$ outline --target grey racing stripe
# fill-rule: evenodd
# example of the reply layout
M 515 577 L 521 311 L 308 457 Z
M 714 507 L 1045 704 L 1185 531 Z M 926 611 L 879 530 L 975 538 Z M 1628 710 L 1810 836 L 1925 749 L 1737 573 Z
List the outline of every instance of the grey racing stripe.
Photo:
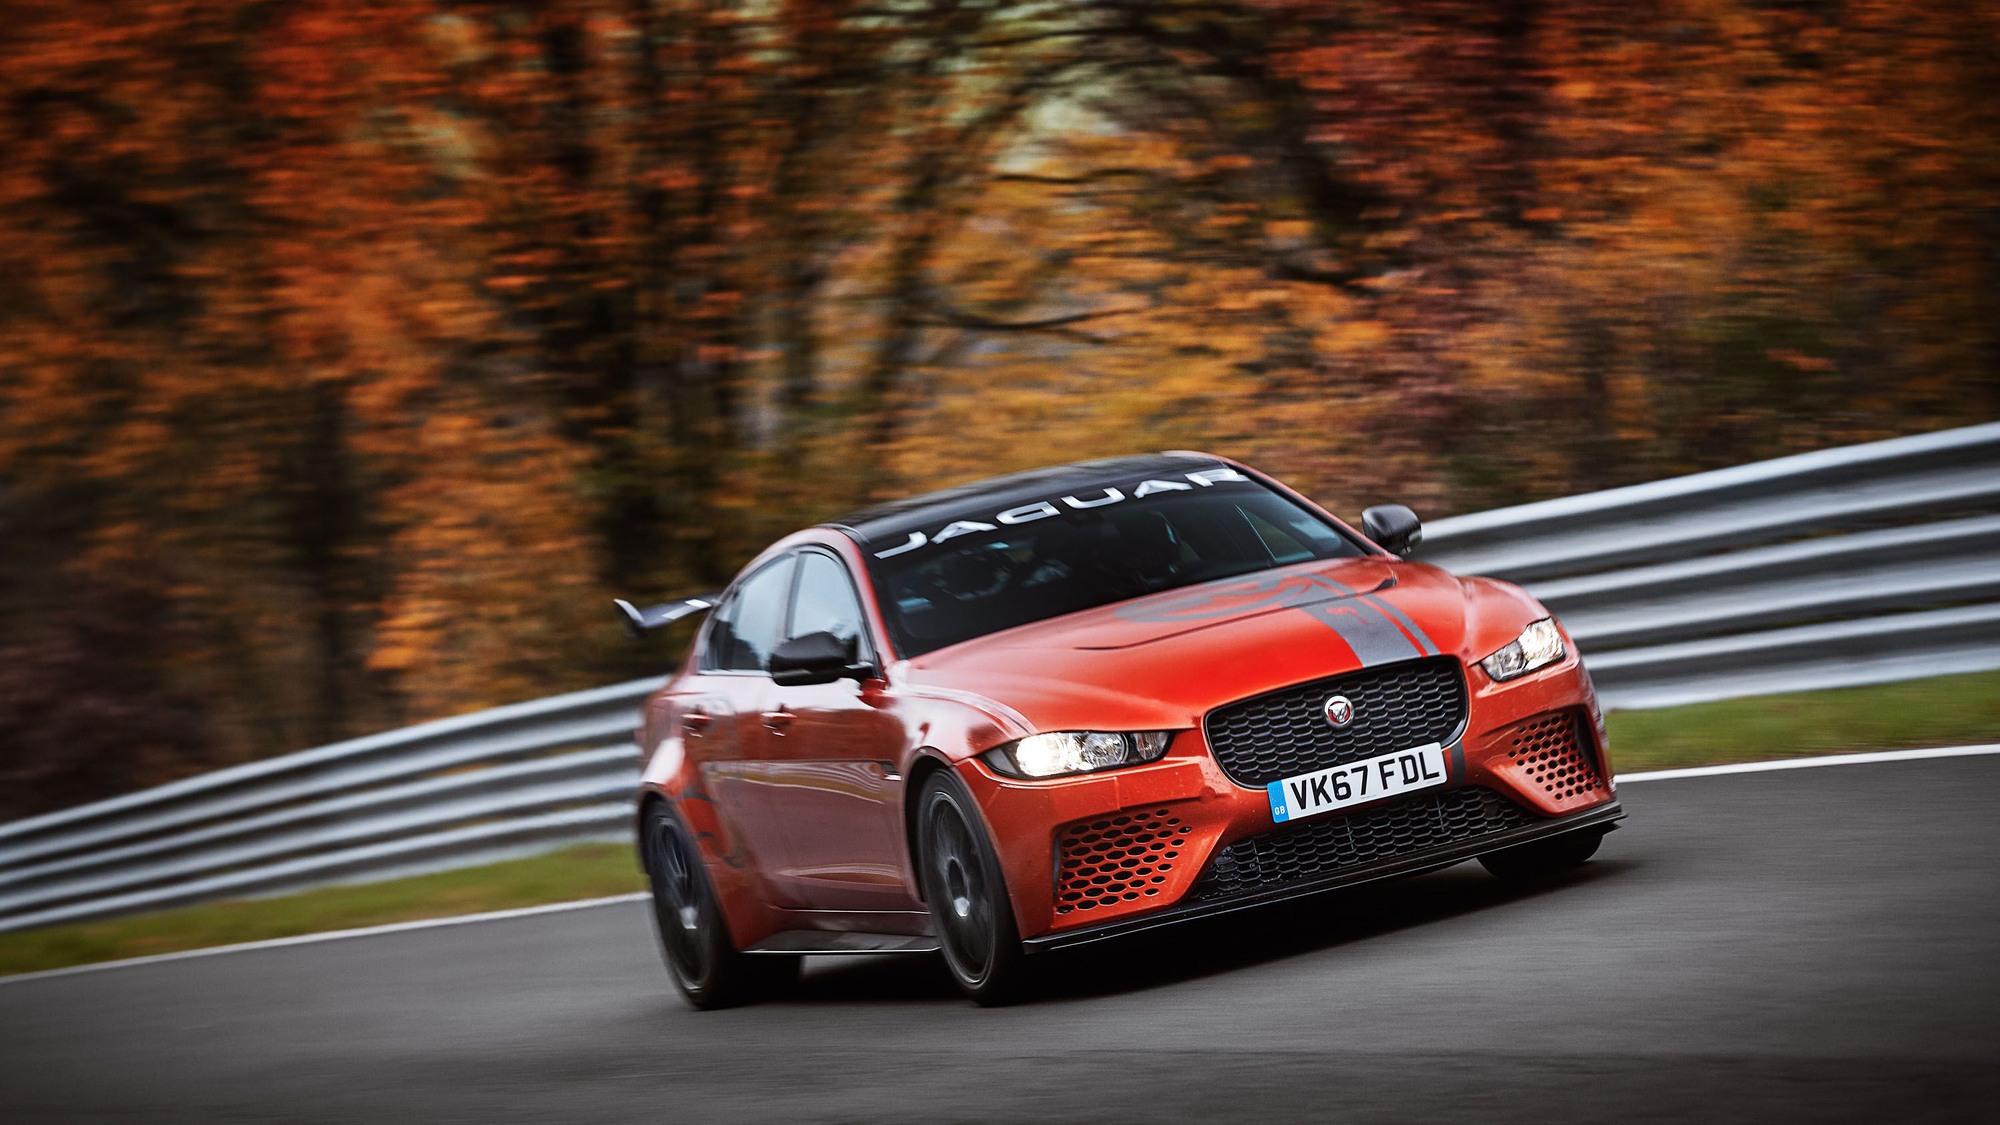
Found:
M 1325 579 L 1327 585 L 1345 594 L 1356 596 L 1362 601 L 1395 620 L 1414 640 L 1422 656 L 1438 655 L 1441 650 L 1415 622 L 1389 600 L 1372 591 L 1364 592 L 1357 591 L 1341 583 Z
M 1334 630 L 1352 649 L 1364 667 L 1425 655 L 1400 628 L 1377 608 L 1356 600 L 1298 607 Z
M 1425 655 L 1437 655 L 1441 650 L 1415 622 L 1389 600 L 1373 594 L 1362 595 L 1363 600 L 1376 607 L 1400 623 L 1411 636 L 1415 638 L 1417 645 Z

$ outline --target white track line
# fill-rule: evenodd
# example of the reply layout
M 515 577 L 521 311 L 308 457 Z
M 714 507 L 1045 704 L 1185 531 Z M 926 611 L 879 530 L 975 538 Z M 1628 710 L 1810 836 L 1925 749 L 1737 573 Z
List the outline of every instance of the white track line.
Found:
M 647 900 L 647 892 L 520 908 L 317 933 L 152 955 L 0 977 L 0 986 L 39 979 L 261 949 L 276 948 L 423 929 L 436 928 L 587 909 L 605 905 Z M 1637 772 L 1618 776 L 1618 784 L 1781 770 L 2000 754 L 2000 743 L 1966 746 L 1842 754 L 1716 766 Z
M 129 958 L 0 977 L 0 985 L 94 971 L 180 960 L 245 951 L 311 944 L 343 939 L 573 911 L 613 904 L 649 900 L 647 891 L 627 894 L 519 908 L 322 932 Z
M 1620 785 L 1631 782 L 1674 779 L 1819 767 L 2000 754 L 2000 743 L 1965 746 L 1839 754 L 1713 766 L 1661 770 L 1619 774 L 1617 780 Z

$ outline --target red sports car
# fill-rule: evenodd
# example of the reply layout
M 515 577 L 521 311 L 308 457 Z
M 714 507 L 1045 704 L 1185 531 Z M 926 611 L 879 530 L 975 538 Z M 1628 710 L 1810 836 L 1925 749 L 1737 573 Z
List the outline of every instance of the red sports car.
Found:
M 691 1003 L 706 1008 L 740 1002 L 795 974 L 802 954 L 940 950 L 963 991 L 984 1004 L 1016 997 L 1038 952 L 1477 857 L 1499 877 L 1534 877 L 1583 863 L 1619 817 L 1601 718 L 1589 677 L 1561 625 L 1520 588 L 1401 559 L 1421 534 L 1416 515 L 1397 505 L 1369 509 L 1365 537 L 1274 479 L 1218 456 L 1180 452 L 1049 467 L 888 504 L 791 535 L 762 552 L 722 594 L 640 611 L 620 602 L 635 628 L 710 610 L 684 665 L 645 705 L 638 832 L 670 975 Z

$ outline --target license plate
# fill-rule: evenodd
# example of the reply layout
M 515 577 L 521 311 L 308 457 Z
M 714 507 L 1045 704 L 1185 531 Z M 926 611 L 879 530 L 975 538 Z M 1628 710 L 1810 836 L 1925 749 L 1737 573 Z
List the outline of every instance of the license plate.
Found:
M 1268 790 L 1274 821 L 1284 823 L 1443 784 L 1448 780 L 1443 746 L 1433 743 L 1268 783 Z

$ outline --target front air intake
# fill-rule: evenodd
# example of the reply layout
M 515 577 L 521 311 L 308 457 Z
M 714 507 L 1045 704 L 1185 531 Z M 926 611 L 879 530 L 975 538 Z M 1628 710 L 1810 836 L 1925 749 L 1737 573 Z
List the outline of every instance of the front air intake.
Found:
M 1306 821 L 1232 843 L 1218 850 L 1190 895 L 1190 901 L 1210 901 L 1322 879 L 1381 862 L 1452 847 L 1536 823 L 1541 818 L 1488 788 L 1470 787 L 1421 794 L 1372 809 Z

